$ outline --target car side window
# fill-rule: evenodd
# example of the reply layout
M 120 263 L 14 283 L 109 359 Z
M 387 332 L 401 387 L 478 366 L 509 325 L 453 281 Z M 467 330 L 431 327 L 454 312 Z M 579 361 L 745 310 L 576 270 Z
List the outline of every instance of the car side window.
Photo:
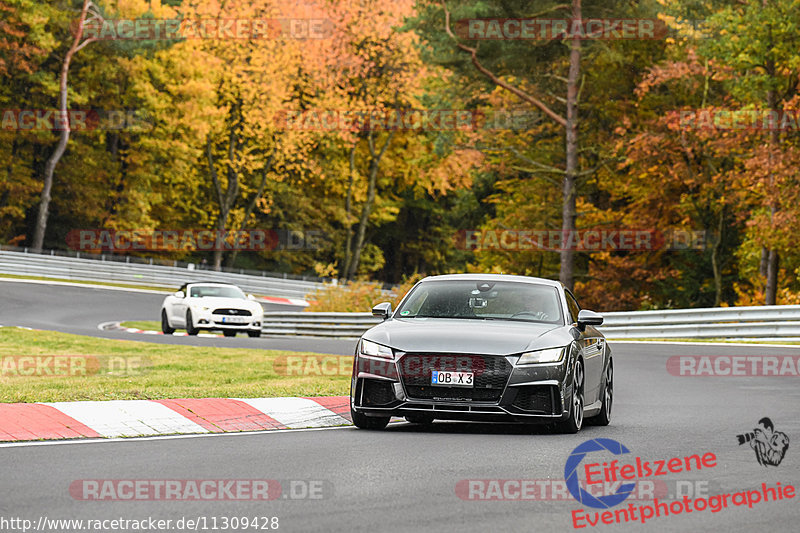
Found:
M 576 323 L 578 318 L 578 314 L 580 310 L 580 306 L 578 305 L 577 301 L 570 291 L 565 291 L 568 309 L 570 317 L 571 323 Z

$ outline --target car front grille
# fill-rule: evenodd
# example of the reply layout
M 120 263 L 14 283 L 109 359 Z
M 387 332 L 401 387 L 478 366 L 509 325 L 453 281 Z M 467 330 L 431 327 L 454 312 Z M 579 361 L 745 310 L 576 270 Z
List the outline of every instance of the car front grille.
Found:
M 525 411 L 548 414 L 556 414 L 555 406 L 559 397 L 558 387 L 551 385 L 532 385 L 519 387 L 516 397 L 512 403 L 513 406 Z
M 400 375 L 409 398 L 432 400 L 452 400 L 499 401 L 512 370 L 512 366 L 503 356 L 496 356 L 469 354 L 432 354 L 406 353 L 399 360 Z M 463 387 L 431 386 L 432 370 L 473 372 L 474 376 L 474 384 L 473 388 Z
M 251 311 L 243 309 L 223 308 L 218 308 L 213 311 L 213 314 L 217 315 L 234 316 L 251 316 Z

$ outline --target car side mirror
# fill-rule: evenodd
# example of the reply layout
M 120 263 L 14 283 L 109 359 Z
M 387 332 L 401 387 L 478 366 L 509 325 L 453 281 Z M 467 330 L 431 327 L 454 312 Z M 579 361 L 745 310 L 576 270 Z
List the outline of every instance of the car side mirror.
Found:
M 173 295 L 177 298 L 183 298 L 185 297 L 185 293 L 184 292 L 179 290 L 180 291 L 176 291 Z
M 247 294 L 247 299 L 251 301 L 255 301 L 257 299 L 251 294 Z
M 376 317 L 382 318 L 384 320 L 388 319 L 392 311 L 390 302 L 383 302 L 376 305 L 372 308 L 372 315 Z
M 577 322 L 577 326 L 580 331 L 584 331 L 587 325 L 598 326 L 602 324 L 604 320 L 602 315 L 592 311 L 584 309 L 579 311 Z

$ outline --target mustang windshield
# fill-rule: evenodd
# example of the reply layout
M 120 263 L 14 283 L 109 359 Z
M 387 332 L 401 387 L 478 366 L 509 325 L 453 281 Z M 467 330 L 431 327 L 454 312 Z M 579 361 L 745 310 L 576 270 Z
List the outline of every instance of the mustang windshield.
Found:
M 399 318 L 446 318 L 469 319 L 489 319 L 540 322 L 559 324 L 563 323 L 557 288 L 551 286 L 520 282 L 448 280 L 426 282 L 419 284 L 397 310 Z
M 190 292 L 190 297 L 194 298 L 197 297 L 218 297 L 242 299 L 246 299 L 245 294 L 239 289 L 235 287 L 217 286 L 192 286 Z

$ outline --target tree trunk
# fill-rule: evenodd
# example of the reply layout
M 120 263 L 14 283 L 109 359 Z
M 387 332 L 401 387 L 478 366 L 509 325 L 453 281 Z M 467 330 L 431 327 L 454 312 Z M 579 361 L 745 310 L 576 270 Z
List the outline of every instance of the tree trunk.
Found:
M 576 183 L 578 171 L 578 90 L 580 73 L 581 43 L 580 37 L 576 35 L 572 40 L 570 54 L 567 90 L 566 131 L 565 149 L 566 155 L 565 175 L 563 179 L 562 200 L 562 248 L 560 254 L 560 280 L 568 289 L 572 290 L 574 285 L 574 251 L 571 246 L 571 236 L 575 230 L 576 204 Z M 572 0 L 572 20 L 581 20 L 581 0 Z
M 345 253 L 342 267 L 340 271 L 340 277 L 347 278 L 352 258 L 352 224 L 350 219 L 352 210 L 352 193 L 355 176 L 355 155 L 358 139 L 350 149 L 349 160 L 349 176 L 345 202 L 345 222 L 346 232 Z
M 257 191 L 248 204 L 245 211 L 240 227 L 240 231 L 245 231 L 247 228 L 247 222 L 252 214 L 259 199 L 263 196 L 267 181 L 268 174 L 271 169 L 275 155 L 273 151 L 266 163 L 263 172 L 261 182 Z M 239 252 L 239 248 L 234 248 L 228 260 L 228 266 L 233 267 Z
M 230 127 L 228 142 L 227 184 L 224 193 L 214 165 L 212 143 L 210 137 L 207 141 L 207 156 L 209 169 L 217 196 L 219 211 L 215 228 L 220 232 L 225 232 L 229 216 L 239 192 L 238 169 L 236 165 L 236 157 L 241 146 L 238 140 L 237 130 L 238 124 L 235 120 Z M 213 258 L 213 267 L 214 271 L 220 271 L 222 266 L 223 252 L 221 244 L 222 238 L 215 238 L 215 242 Z M 237 107 L 236 112 L 241 112 L 241 108 Z
M 450 22 L 451 14 L 444 2 L 441 2 L 445 17 L 444 28 L 449 37 L 454 40 L 458 48 L 470 54 L 472 65 L 496 85 L 508 91 L 537 108 L 548 118 L 565 129 L 565 147 L 566 155 L 565 173 L 562 185 L 562 237 L 567 240 L 575 227 L 576 186 L 578 179 L 578 108 L 581 49 L 580 38 L 577 34 L 572 38 L 569 61 L 569 72 L 567 82 L 567 113 L 565 117 L 560 115 L 534 94 L 512 85 L 506 80 L 487 69 L 478 59 L 478 47 L 471 47 L 460 42 L 452 30 Z M 563 245 L 560 255 L 560 279 L 565 286 L 571 289 L 574 283 L 574 251 Z M 581 20 L 581 0 L 573 0 L 571 8 L 572 20 Z M 550 10 L 565 9 L 566 5 L 560 4 Z
M 379 152 L 375 151 L 373 134 L 371 131 L 367 137 L 370 154 L 370 159 L 367 198 L 363 207 L 356 235 L 356 239 L 353 248 L 353 257 L 347 275 L 348 280 L 353 279 L 356 275 L 365 238 L 366 229 L 376 194 L 376 188 L 377 176 L 381 159 L 393 138 L 395 131 L 393 130 L 388 135 L 385 143 Z
M 60 77 L 59 110 L 63 125 L 58 142 L 54 151 L 46 163 L 45 168 L 43 186 L 34 232 L 32 247 L 34 252 L 41 252 L 43 245 L 48 218 L 54 172 L 56 166 L 65 152 L 70 136 L 70 127 L 67 113 L 68 81 L 68 72 L 71 61 L 76 52 L 94 39 L 89 39 L 81 44 L 86 17 L 91 4 L 90 0 L 84 0 L 77 31 L 72 45 L 68 51 L 63 62 Z
M 777 283 L 779 260 L 778 252 L 774 249 L 770 249 L 769 253 L 767 269 L 766 287 L 765 296 L 765 305 L 777 305 Z
M 712 249 L 712 255 L 711 257 L 714 280 L 715 294 L 714 307 L 718 307 L 721 303 L 722 281 L 721 267 L 719 263 L 719 252 L 721 248 L 722 238 L 722 233 L 724 230 L 724 208 L 722 208 L 719 216 L 717 230 L 717 237 Z
M 774 155 L 779 148 L 779 132 L 777 128 L 772 128 L 769 135 L 769 177 L 768 200 L 770 211 L 770 219 L 771 225 L 774 224 L 774 220 L 778 205 L 777 196 L 775 192 L 775 178 L 772 164 Z M 778 265 L 778 253 L 774 248 L 770 248 L 768 253 L 766 269 L 765 305 L 776 305 Z M 771 113 L 775 116 L 780 116 L 780 108 L 775 90 L 771 87 L 767 92 L 767 103 Z M 776 70 L 773 60 L 768 60 L 766 67 L 767 72 L 770 76 L 772 80 Z

